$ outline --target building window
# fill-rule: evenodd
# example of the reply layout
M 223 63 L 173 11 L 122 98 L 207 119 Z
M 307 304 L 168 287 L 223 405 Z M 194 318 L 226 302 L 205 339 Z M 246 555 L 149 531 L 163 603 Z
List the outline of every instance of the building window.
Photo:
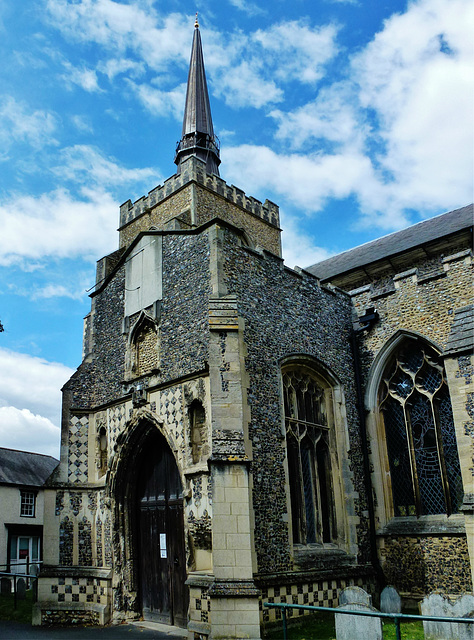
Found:
M 9 543 L 10 569 L 11 573 L 29 573 L 29 569 L 28 564 L 37 562 L 40 560 L 41 540 L 40 536 L 34 535 L 11 535 Z
M 100 427 L 97 437 L 97 461 L 98 471 L 99 477 L 104 476 L 107 470 L 108 454 L 107 439 L 107 435 L 105 427 Z
M 29 491 L 20 491 L 21 498 L 20 511 L 20 516 L 33 517 L 35 516 L 35 508 L 36 496 L 35 492 Z
M 324 543 L 334 542 L 336 536 L 330 452 L 330 427 L 326 407 L 326 399 L 327 391 L 312 374 L 303 369 L 291 369 L 283 372 L 283 389 L 288 467 L 292 518 L 293 542 L 297 544 Z
M 206 419 L 204 407 L 200 401 L 194 400 L 191 404 L 189 410 L 190 436 L 191 450 L 192 460 L 194 464 L 200 462 L 202 457 L 202 450 L 206 437 Z
M 409 340 L 404 343 L 386 367 L 379 390 L 379 404 L 384 420 L 395 516 L 413 516 L 457 513 L 463 500 L 462 484 L 451 403 L 443 365 L 435 351 L 419 341 Z

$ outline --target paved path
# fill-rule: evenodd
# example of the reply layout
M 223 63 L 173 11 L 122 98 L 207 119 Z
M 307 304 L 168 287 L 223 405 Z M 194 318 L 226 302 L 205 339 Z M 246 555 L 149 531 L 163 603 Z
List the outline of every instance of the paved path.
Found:
M 185 630 L 160 624 L 143 621 L 104 627 L 33 627 L 28 624 L 0 620 L 0 639 L 5 640 L 47 640 L 51 639 L 58 640 L 133 640 L 137 639 L 144 640 L 182 640 L 188 638 Z

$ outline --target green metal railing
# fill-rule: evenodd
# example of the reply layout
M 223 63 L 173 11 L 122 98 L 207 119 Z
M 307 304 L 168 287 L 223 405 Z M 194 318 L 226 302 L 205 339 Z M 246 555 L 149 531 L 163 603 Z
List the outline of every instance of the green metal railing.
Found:
M 265 602 L 262 606 L 270 608 L 281 609 L 282 614 L 283 634 L 283 640 L 288 640 L 287 624 L 286 609 L 301 609 L 313 611 L 319 611 L 330 612 L 334 614 L 357 615 L 369 617 L 375 617 L 388 619 L 392 620 L 395 625 L 396 633 L 396 640 L 402 640 L 400 625 L 401 621 L 416 620 L 450 623 L 455 623 L 474 624 L 474 618 L 441 617 L 437 616 L 431 616 L 415 615 L 396 613 L 388 613 L 342 609 L 304 605 L 298 605 L 283 603 L 271 603 Z
M 35 565 L 40 566 L 43 561 L 27 561 L 23 563 L 19 562 L 13 566 L 17 567 L 22 566 L 26 567 L 26 573 L 16 573 L 0 570 L 0 578 L 6 577 L 13 582 L 14 604 L 14 609 L 17 610 L 17 579 L 22 578 L 26 581 L 26 587 L 29 588 L 31 583 L 33 587 L 34 600 L 36 601 L 37 580 L 38 576 L 37 574 L 29 574 L 30 566 Z M 8 565 L 0 565 L 0 567 L 8 567 Z

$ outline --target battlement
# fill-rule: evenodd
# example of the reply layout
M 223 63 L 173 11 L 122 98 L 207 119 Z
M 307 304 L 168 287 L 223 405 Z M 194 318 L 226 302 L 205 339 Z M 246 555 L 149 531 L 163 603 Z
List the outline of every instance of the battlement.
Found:
M 181 164 L 181 172 L 168 178 L 163 184 L 156 187 L 145 196 L 132 203 L 130 199 L 120 206 L 120 229 L 130 223 L 144 213 L 152 209 L 161 202 L 187 184 L 193 181 L 261 219 L 274 227 L 279 228 L 279 207 L 267 199 L 264 204 L 252 197 L 247 196 L 243 191 L 233 185 L 229 186 L 223 179 L 216 175 L 210 175 L 206 173 L 206 163 L 192 155 Z

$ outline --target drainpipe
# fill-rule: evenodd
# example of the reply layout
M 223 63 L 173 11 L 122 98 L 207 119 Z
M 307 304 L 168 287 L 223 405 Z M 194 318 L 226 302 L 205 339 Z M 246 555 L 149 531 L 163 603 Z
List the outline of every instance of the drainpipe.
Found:
M 357 341 L 357 335 L 363 331 L 370 329 L 379 319 L 378 312 L 374 309 L 370 309 L 366 311 L 365 315 L 359 318 L 360 327 L 356 329 L 351 329 L 350 338 L 352 351 L 354 362 L 354 368 L 356 389 L 360 428 L 360 435 L 362 447 L 365 487 L 366 491 L 369 520 L 369 533 L 371 562 L 376 574 L 376 578 L 380 592 L 385 584 L 385 579 L 382 568 L 380 564 L 377 550 L 375 514 L 368 447 L 368 442 L 366 420 L 366 415 L 362 385 L 362 376 L 361 365 Z

